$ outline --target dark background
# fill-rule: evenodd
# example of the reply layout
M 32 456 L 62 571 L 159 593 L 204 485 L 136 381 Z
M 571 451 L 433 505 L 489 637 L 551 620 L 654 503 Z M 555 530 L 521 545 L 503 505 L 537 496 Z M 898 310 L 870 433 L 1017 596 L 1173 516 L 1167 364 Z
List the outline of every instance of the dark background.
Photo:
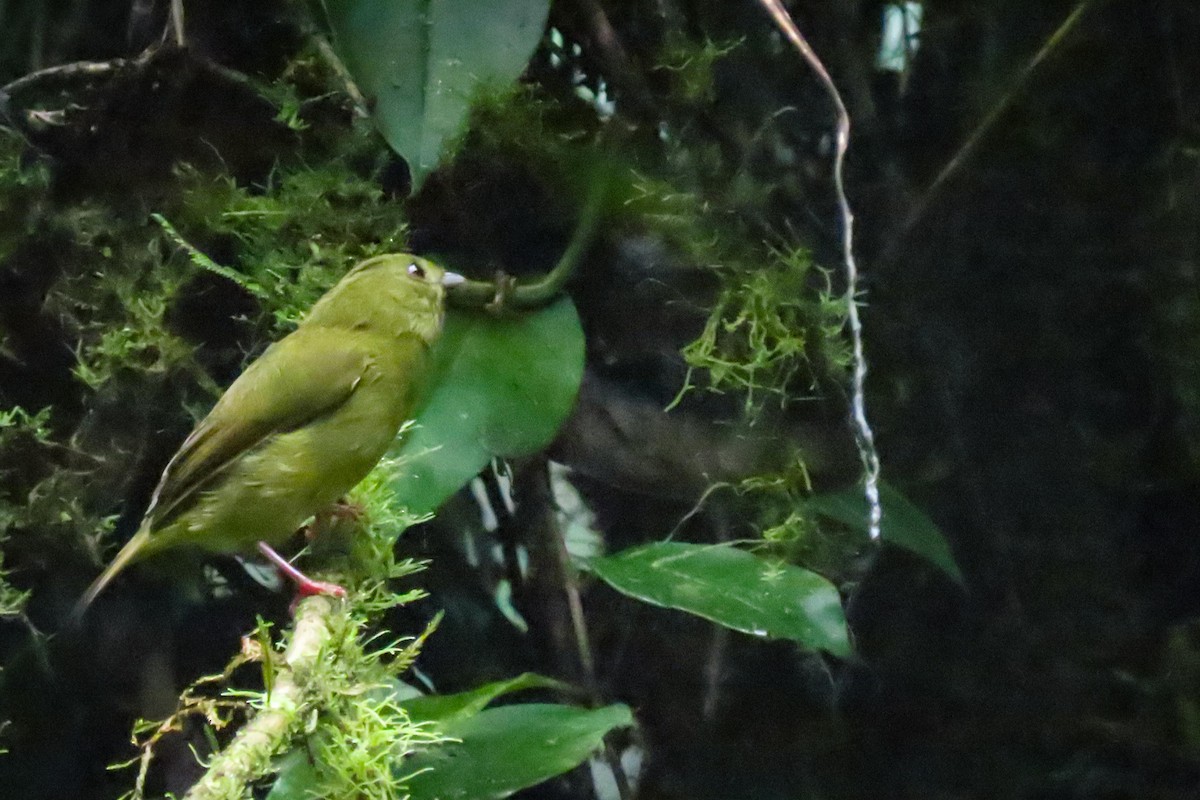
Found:
M 874 71 L 881 2 L 796 2 L 789 8 L 841 88 L 854 123 L 847 178 L 864 281 L 869 408 L 887 478 L 935 519 L 967 577 L 965 591 L 903 551 L 864 552 L 827 570 L 841 582 L 860 659 L 844 664 L 716 630 L 698 619 L 637 605 L 597 585 L 584 587 L 603 697 L 631 704 L 642 726 L 641 798 L 1200 798 L 1200 540 L 1197 536 L 1200 435 L 1200 296 L 1197 292 L 1200 170 L 1200 6 L 1183 0 L 1096 1 L 1029 75 L 1023 72 L 1075 6 L 1040 0 L 928 2 L 919 53 L 904 78 Z M 273 107 L 248 88 L 233 89 L 203 64 L 217 63 L 267 84 L 283 75 L 306 38 L 302 14 L 290 5 L 212 1 L 186 3 L 190 53 L 169 55 L 125 81 L 72 83 L 60 90 L 101 132 L 80 123 L 24 132 L 22 164 L 49 171 L 48 189 L 8 196 L 0 276 L 0 405 L 55 409 L 55 441 L 87 448 L 120 441 L 124 459 L 82 504 L 85 515 L 135 521 L 163 461 L 189 426 L 180 401 L 197 399 L 194 377 L 155 378 L 123 399 L 88 391 L 71 375 L 73 321 L 56 316 L 49 297 L 72 280 L 76 251 L 95 245 L 42 222 L 62 209 L 153 207 L 174 190 L 171 167 L 182 160 L 253 186 L 280 160 L 319 151 L 349 123 L 332 110 L 310 109 L 315 127 L 298 139 L 273 121 Z M 799 57 L 778 38 L 761 6 L 747 0 L 559 1 L 550 21 L 583 50 L 576 59 L 588 85 L 604 77 L 643 162 L 664 164 L 654 133 L 669 129 L 691 180 L 682 187 L 726 210 L 744 236 L 799 238 L 827 267 L 838 265 L 838 230 L 829 178 L 830 103 Z M 589 336 L 589 369 L 579 413 L 551 452 L 571 466 L 611 550 L 665 535 L 694 504 L 704 480 L 686 467 L 692 451 L 723 452 L 722 424 L 737 416 L 741 399 L 694 394 L 668 422 L 657 413 L 676 393 L 686 368 L 677 351 L 698 334 L 718 280 L 653 228 L 625 225 L 606 232 L 571 288 Z M 114 798 L 129 781 L 102 766 L 133 754 L 126 744 L 131 717 L 170 711 L 176 691 L 197 675 L 219 670 L 264 605 L 280 615 L 286 602 L 246 590 L 223 602 L 166 601 L 162 586 L 134 580 L 106 597 L 89 627 L 37 645 L 20 619 L 0 623 L 0 718 L 9 719 L 0 764 L 0 796 Z M 574 204 L 522 165 L 473 156 L 470 138 L 460 156 L 405 206 L 412 245 L 491 269 L 545 271 L 570 234 Z M 430 600 L 396 623 L 415 624 L 443 605 L 448 623 L 426 650 L 423 667 L 447 691 L 527 668 L 577 678 L 554 588 L 532 581 L 515 599 L 535 630 L 521 637 L 495 611 L 489 581 L 438 535 L 456 524 L 450 519 L 415 533 L 410 547 L 433 558 Z M 134 56 L 160 39 L 165 3 L 1 2 L 0 82 L 49 65 Z M 6 564 L 15 587 L 31 590 L 29 621 L 53 632 L 94 569 L 76 535 L 29 523 L 9 525 Z M 227 383 L 256 333 L 244 299 L 219 287 L 190 286 L 171 313 L 216 382 Z M 832 378 L 815 401 L 795 404 L 764 424 L 812 451 L 816 483 L 834 488 L 854 479 L 843 397 Z M 4 502 L 20 507 L 34 485 L 70 465 L 25 441 L 4 442 Z M 691 95 L 662 63 L 668 42 L 699 49 L 707 42 L 738 44 L 713 62 L 709 91 Z M 742 501 L 716 501 L 684 531 L 698 541 L 755 535 Z M 519 537 L 549 508 L 539 460 L 516 469 L 522 505 L 505 526 Z M 551 101 L 570 107 L 573 88 L 541 50 L 525 78 Z M 1012 101 L 934 193 L 927 187 L 1007 93 Z M 361 168 L 400 204 L 407 178 L 402 164 L 383 158 Z M 183 745 L 155 781 L 178 790 L 191 774 Z M 586 781 L 564 779 L 529 796 L 588 797 Z M 604 414 L 632 420 L 633 435 L 594 438 Z M 753 473 L 766 457 L 736 452 L 733 473 Z M 213 240 L 205 248 L 218 261 L 236 257 L 236 243 Z M 145 100 L 151 78 L 166 89 Z

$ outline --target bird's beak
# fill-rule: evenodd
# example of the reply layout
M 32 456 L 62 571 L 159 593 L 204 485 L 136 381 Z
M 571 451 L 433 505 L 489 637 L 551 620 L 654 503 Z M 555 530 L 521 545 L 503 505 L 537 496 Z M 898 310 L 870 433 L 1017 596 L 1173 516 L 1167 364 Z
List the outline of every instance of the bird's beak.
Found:
M 443 275 L 441 283 L 444 287 L 449 288 L 460 285 L 466 282 L 466 278 L 463 276 L 457 273 L 446 271 Z

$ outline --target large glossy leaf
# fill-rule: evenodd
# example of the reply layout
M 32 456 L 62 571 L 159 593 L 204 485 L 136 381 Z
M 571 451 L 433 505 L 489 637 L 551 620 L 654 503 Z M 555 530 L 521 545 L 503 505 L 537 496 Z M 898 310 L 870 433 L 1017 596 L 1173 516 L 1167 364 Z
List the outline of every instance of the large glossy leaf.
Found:
M 880 482 L 880 499 L 882 512 L 881 537 L 885 542 L 904 548 L 926 559 L 961 585 L 964 580 L 960 569 L 955 561 L 948 543 L 934 523 L 922 511 L 891 485 Z M 813 496 L 806 501 L 809 507 L 820 515 L 833 519 L 861 532 L 868 531 L 868 510 L 862 487 L 852 487 L 843 491 Z
M 575 308 L 567 297 L 544 309 L 500 318 L 483 313 L 452 310 L 447 316 L 445 330 L 435 349 L 431 390 L 415 419 L 416 426 L 394 454 L 403 460 L 394 485 L 397 502 L 417 514 L 433 511 L 481 470 L 493 456 L 512 457 L 530 454 L 548 445 L 573 406 L 583 374 L 584 337 Z
M 521 704 L 489 709 L 473 716 L 453 719 L 441 728 L 441 732 L 457 741 L 410 756 L 399 765 L 398 774 L 409 777 L 407 782 L 411 800 L 497 800 L 571 769 L 584 761 L 600 746 L 604 735 L 612 729 L 632 725 L 630 709 L 623 705 L 614 705 L 594 710 L 552 704 Z
M 551 0 L 490 0 L 486 4 L 471 0 L 324 0 L 327 18 L 338 51 L 358 86 L 371 102 L 376 123 L 389 145 L 409 162 L 415 188 L 436 165 L 448 140 L 460 133 L 472 94 L 481 84 L 506 85 L 520 76 L 543 33 Z
M 745 551 L 728 546 L 708 546 L 671 542 L 656 542 L 590 561 L 587 567 L 620 592 L 652 604 L 686 611 L 733 629 L 758 636 L 784 638 L 840 656 L 850 655 L 848 634 L 838 591 L 824 577 L 792 565 L 769 563 Z

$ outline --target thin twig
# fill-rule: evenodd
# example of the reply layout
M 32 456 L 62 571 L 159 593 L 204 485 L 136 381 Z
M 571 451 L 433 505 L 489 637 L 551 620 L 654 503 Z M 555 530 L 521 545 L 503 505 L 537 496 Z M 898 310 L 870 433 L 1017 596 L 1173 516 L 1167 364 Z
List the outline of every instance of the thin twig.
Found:
M 600 707 L 603 703 L 596 674 L 595 661 L 587 628 L 576 571 L 573 565 L 562 533 L 557 526 L 553 526 L 549 537 L 555 550 L 566 596 L 575 640 L 577 654 L 585 683 L 585 688 L 594 707 Z M 632 796 L 632 791 L 617 751 L 605 738 L 604 757 L 614 778 L 621 800 L 629 800 Z
M 880 263 L 890 263 L 907 237 L 927 213 L 932 205 L 940 196 L 946 184 L 974 155 L 983 139 L 1011 107 L 1037 69 L 1045 60 L 1066 38 L 1082 18 L 1094 0 L 1082 0 L 1018 74 L 1006 91 L 974 129 L 911 208 L 900 227 L 884 250 Z
M 865 473 L 864 491 L 869 511 L 869 532 L 872 539 L 879 538 L 882 512 L 879 497 L 879 483 L 880 463 L 873 432 L 865 413 L 865 379 L 867 370 L 863 346 L 862 327 L 857 304 L 858 272 L 853 252 L 853 216 L 845 190 L 844 179 L 844 163 L 850 136 L 850 117 L 839 92 L 828 72 L 779 0 L 760 0 L 762 5 L 820 79 L 836 110 L 836 129 L 833 180 L 842 226 L 842 252 L 846 276 L 847 315 L 853 350 L 851 412 Z
M 312 37 L 320 53 L 342 82 L 348 95 L 353 103 L 355 115 L 362 119 L 368 119 L 370 115 L 369 102 L 360 89 L 342 60 L 337 54 L 330 42 L 323 35 L 313 32 Z
M 15 96 L 28 89 L 46 84 L 52 85 L 56 81 L 67 82 L 80 77 L 94 78 L 108 75 L 130 63 L 130 60 L 120 58 L 101 62 L 76 62 L 52 66 L 32 72 L 14 80 L 0 88 L 0 93 Z
M 184 10 L 182 0 L 172 0 L 171 4 L 170 19 L 170 23 L 175 45 L 181 48 L 185 46 Z
M 35 89 L 44 91 L 55 88 L 73 88 L 72 82 L 83 79 L 106 78 L 116 74 L 124 68 L 145 69 L 155 61 L 180 52 L 180 48 L 170 45 L 150 47 L 135 58 L 129 59 L 118 58 L 98 62 L 82 61 L 50 66 L 25 75 L 12 81 L 0 88 L 0 95 L 8 95 L 14 99 L 23 92 Z M 258 90 L 250 76 L 186 50 L 187 56 L 194 65 L 221 78 L 253 90 Z

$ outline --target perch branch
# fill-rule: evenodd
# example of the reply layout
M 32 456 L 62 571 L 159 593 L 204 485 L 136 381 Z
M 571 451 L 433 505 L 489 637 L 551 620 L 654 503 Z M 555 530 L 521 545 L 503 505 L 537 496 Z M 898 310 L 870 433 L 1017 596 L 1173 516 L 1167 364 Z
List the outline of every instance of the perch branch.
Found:
M 869 532 L 872 539 L 879 538 L 882 512 L 879 497 L 879 481 L 880 465 L 873 432 L 865 413 L 865 379 L 867 371 L 862 338 L 862 327 L 856 300 L 858 289 L 858 272 L 853 252 L 853 216 L 845 190 L 844 177 L 844 164 L 850 136 L 850 117 L 838 89 L 821 61 L 779 0 L 760 0 L 762 5 L 816 74 L 833 103 L 836 113 L 836 130 L 833 178 L 837 202 L 842 223 L 842 253 L 846 276 L 846 295 L 847 315 L 853 350 L 851 412 L 865 474 L 864 491 L 869 511 Z
M 330 618 L 335 608 L 335 601 L 324 595 L 304 598 L 297 606 L 293 638 L 286 651 L 262 710 L 240 730 L 231 743 L 212 760 L 205 774 L 185 796 L 185 800 L 221 800 L 243 796 L 248 786 L 269 772 L 272 758 L 289 744 L 291 739 L 307 719 L 311 697 L 309 678 L 331 633 Z

